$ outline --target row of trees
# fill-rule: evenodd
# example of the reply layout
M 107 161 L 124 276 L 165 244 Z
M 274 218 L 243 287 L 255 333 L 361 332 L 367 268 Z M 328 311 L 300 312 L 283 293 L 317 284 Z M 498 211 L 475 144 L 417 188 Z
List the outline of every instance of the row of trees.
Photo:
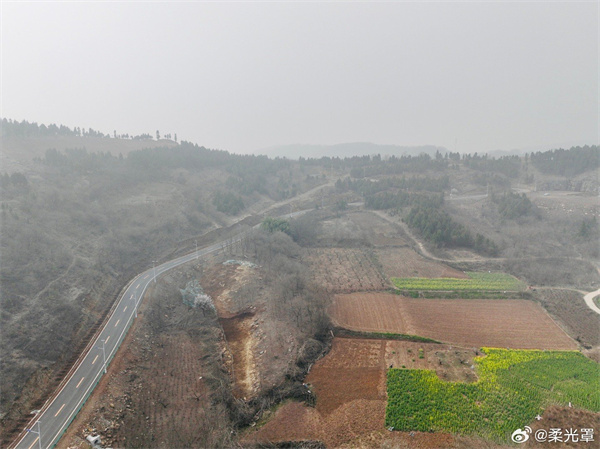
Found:
M 54 124 L 47 125 L 34 122 L 29 122 L 25 120 L 20 121 L 3 118 L 1 122 L 0 135 L 8 137 L 40 137 L 63 136 L 93 137 L 110 138 L 110 134 L 101 132 L 90 128 L 76 127 L 70 128 L 62 124 L 58 125 Z M 116 130 L 113 131 L 113 138 L 118 139 L 129 139 L 138 140 L 153 139 L 149 133 L 144 133 L 137 135 L 126 133 L 118 134 Z M 172 135 L 168 133 L 163 138 L 172 140 Z M 156 134 L 156 139 L 160 141 L 160 133 L 157 129 Z M 174 141 L 177 142 L 177 134 L 174 134 Z
M 52 124 L 48 125 L 42 124 L 39 125 L 35 122 L 29 122 L 25 120 L 19 121 L 3 118 L 1 124 L 1 135 L 8 137 L 36 137 L 59 136 L 68 136 L 111 137 L 108 135 L 90 128 L 87 129 L 78 127 L 70 128 L 61 124 L 60 125 Z
M 399 209 L 407 206 L 418 205 L 429 205 L 433 207 L 441 207 L 443 204 L 443 194 L 435 194 L 416 192 L 399 191 L 398 193 L 385 192 L 365 197 L 365 207 L 376 210 Z
M 529 157 L 533 165 L 539 170 L 544 173 L 569 177 L 574 176 L 589 170 L 596 170 L 600 165 L 600 149 L 599 145 L 587 146 L 582 147 L 578 146 L 567 150 L 563 149 L 557 149 L 544 152 L 531 153 Z
M 405 156 L 397 157 L 393 156 L 386 160 L 378 159 L 369 160 L 367 164 L 363 166 L 356 166 L 351 169 L 350 173 L 351 177 L 356 178 L 370 177 L 380 175 L 391 174 L 414 173 L 422 173 L 428 170 L 444 170 L 448 165 L 448 158 L 433 158 L 427 154 L 422 154 L 418 156 Z
M 19 172 L 13 172 L 12 174 L 4 173 L 0 176 L 0 190 L 3 194 L 7 191 L 13 189 L 17 189 L 22 191 L 26 191 L 29 187 L 29 183 L 25 175 Z
M 397 189 L 417 191 L 442 192 L 450 187 L 449 175 L 445 175 L 440 177 L 395 177 L 386 178 L 374 181 L 367 179 L 353 179 L 349 177 L 337 180 L 335 186 L 338 191 L 345 191 L 350 190 L 365 195 L 371 195 L 376 193 L 393 189 Z
M 516 155 L 508 156 L 504 156 L 497 159 L 492 157 L 488 157 L 488 154 L 480 155 L 476 153 L 472 155 L 468 154 L 463 155 L 463 164 L 467 167 L 476 170 L 491 173 L 501 174 L 509 178 L 516 178 L 519 176 L 521 165 L 521 161 L 520 157 Z

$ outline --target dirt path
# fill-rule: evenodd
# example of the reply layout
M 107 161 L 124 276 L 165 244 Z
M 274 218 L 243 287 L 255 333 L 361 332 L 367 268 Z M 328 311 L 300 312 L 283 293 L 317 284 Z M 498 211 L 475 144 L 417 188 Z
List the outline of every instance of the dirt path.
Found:
M 529 258 L 510 259 L 504 258 L 487 258 L 483 257 L 475 259 L 476 258 L 470 258 L 454 259 L 452 260 L 440 258 L 430 253 L 425 247 L 415 236 L 409 229 L 405 223 L 392 220 L 383 212 L 379 211 L 372 211 L 377 215 L 388 222 L 400 225 L 403 230 L 406 234 L 415 244 L 418 248 L 418 252 L 423 256 L 430 259 L 441 262 L 478 262 L 487 261 L 504 262 L 510 260 L 533 260 L 537 257 Z M 600 289 L 596 290 L 596 291 L 585 294 L 583 298 L 587 306 L 596 313 L 600 314 L 600 309 L 594 302 L 593 298 L 600 295 Z M 536 288 L 559 288 L 557 287 L 546 287 L 536 286 Z M 587 261 L 587 259 L 579 258 L 577 259 Z
M 600 295 L 600 289 L 597 290 L 589 293 L 584 296 L 584 300 L 585 300 L 587 306 L 592 310 L 599 314 L 600 314 L 600 308 L 598 308 L 594 302 L 594 298 L 599 295 Z

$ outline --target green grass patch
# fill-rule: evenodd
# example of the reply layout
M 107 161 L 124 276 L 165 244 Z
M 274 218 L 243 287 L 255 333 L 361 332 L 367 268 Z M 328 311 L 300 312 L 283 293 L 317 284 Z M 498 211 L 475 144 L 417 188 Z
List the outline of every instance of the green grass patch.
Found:
M 512 291 L 490 291 L 474 290 L 470 291 L 466 290 L 461 291 L 429 290 L 408 290 L 390 289 L 389 292 L 391 293 L 408 297 L 432 299 L 532 299 L 533 295 L 527 291 L 512 292 Z
M 521 291 L 526 288 L 525 284 L 514 277 L 510 275 L 502 273 L 491 273 L 467 272 L 469 279 L 447 278 L 392 278 L 391 280 L 395 287 L 401 290 L 412 291 L 418 290 L 441 291 L 457 291 L 461 292 L 468 291 Z
M 552 404 L 567 405 L 570 401 L 573 406 L 600 412 L 600 365 L 575 351 L 512 350 L 483 348 L 486 355 L 475 359 L 478 381 L 474 383 L 446 382 L 439 379 L 434 371 L 422 370 L 390 369 L 387 377 L 388 403 L 386 409 L 386 425 L 402 431 L 442 431 L 466 434 L 473 434 L 499 442 L 508 442 L 513 431 L 532 422 L 537 414 L 541 414 L 544 408 Z
M 397 340 L 428 343 L 440 343 L 439 341 L 425 337 L 407 334 L 374 332 L 368 332 L 351 330 L 343 328 L 337 327 L 334 330 L 334 335 L 339 337 L 372 339 L 385 340 Z

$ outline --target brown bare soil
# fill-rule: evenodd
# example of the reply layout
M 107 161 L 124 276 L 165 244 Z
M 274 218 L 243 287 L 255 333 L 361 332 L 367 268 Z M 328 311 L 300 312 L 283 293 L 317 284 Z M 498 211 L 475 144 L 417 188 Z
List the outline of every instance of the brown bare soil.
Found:
M 234 381 L 233 395 L 236 397 L 245 399 L 258 391 L 259 386 L 258 375 L 254 358 L 254 350 L 255 342 L 251 334 L 251 330 L 252 314 L 249 313 L 230 318 L 222 318 L 219 320 L 223 329 L 227 343 L 227 348 L 231 355 L 231 360 L 229 364 L 231 374 Z
M 387 221 L 369 211 L 362 211 L 354 213 L 348 215 L 352 222 L 356 224 L 359 228 L 365 232 L 367 236 L 367 240 L 374 246 L 391 247 L 407 246 L 407 242 L 396 227 Z
M 357 212 L 349 212 L 337 217 L 321 221 L 319 236 L 319 243 L 325 246 L 340 246 L 344 247 L 355 246 L 361 246 L 367 244 L 374 246 L 406 246 L 407 243 L 400 229 L 394 224 L 382 218 L 371 211 L 359 211 Z
M 311 272 L 316 282 L 331 292 L 342 293 L 361 291 L 375 291 L 387 288 L 388 284 L 379 271 L 373 259 L 373 254 L 366 249 L 324 248 L 306 250 L 304 260 L 309 264 Z
M 215 378 L 220 370 L 222 351 L 222 335 L 216 319 L 208 317 L 200 309 L 191 309 L 183 303 L 177 289 L 188 280 L 200 274 L 195 266 L 189 265 L 163 276 L 157 284 L 151 286 L 136 321 L 105 376 L 59 443 L 58 448 L 89 447 L 84 438 L 90 434 L 100 434 L 103 446 L 128 447 L 189 447 L 200 444 L 213 444 L 227 432 L 227 419 L 221 420 L 217 417 L 225 412 L 221 405 L 219 409 L 212 407 L 206 380 Z M 212 433 L 206 432 L 211 427 Z
M 388 279 L 392 277 L 413 277 L 436 278 L 442 277 L 463 278 L 469 278 L 464 272 L 454 269 L 444 264 L 428 260 L 418 254 L 410 248 L 384 248 L 382 249 L 377 249 L 376 253 L 385 274 Z
M 241 287 L 249 278 L 257 276 L 256 272 L 248 266 L 231 264 L 227 265 L 221 264 L 214 264 L 208 268 L 204 273 L 202 286 L 204 290 L 213 300 L 220 318 L 231 318 L 244 311 L 235 300 L 233 292 Z
M 522 445 L 523 447 L 541 449 L 550 447 L 570 448 L 593 447 L 598 447 L 598 430 L 600 427 L 600 413 L 596 413 L 586 410 L 564 407 L 552 406 L 545 410 L 541 420 L 530 423 L 532 430 L 532 435 L 535 435 L 536 430 L 541 429 L 548 431 L 553 428 L 562 430 L 563 438 L 563 442 L 538 442 L 532 437 Z M 581 428 L 589 428 L 594 429 L 593 434 L 594 442 L 581 442 L 565 441 L 565 432 L 570 429 L 577 429 L 577 434 L 581 435 Z
M 474 374 L 470 368 L 475 353 L 471 350 L 457 350 L 445 345 L 395 341 L 343 338 L 334 338 L 331 350 L 328 355 L 316 363 L 306 380 L 309 388 L 314 389 L 317 399 L 315 409 L 296 402 L 287 403 L 276 411 L 268 422 L 258 430 L 249 432 L 243 439 L 248 442 L 253 441 L 273 442 L 313 440 L 323 441 L 327 447 L 381 447 L 384 442 L 409 440 L 412 447 L 434 448 L 449 447 L 454 438 L 447 434 L 436 434 L 416 433 L 412 436 L 408 433 L 388 432 L 384 426 L 386 400 L 386 372 L 390 365 L 399 366 L 402 361 L 407 368 L 427 368 L 437 370 L 442 378 L 450 380 L 475 380 Z M 423 350 L 423 358 L 419 358 L 418 351 Z
M 577 345 L 551 318 L 538 303 L 525 300 L 447 300 L 407 298 L 387 293 L 355 293 L 344 295 L 336 295 L 330 311 L 333 321 L 339 326 L 354 330 L 377 332 L 390 332 L 417 335 L 455 344 L 471 347 L 507 347 L 517 349 L 551 349 L 560 350 L 577 349 Z
M 213 299 L 221 325 L 225 334 L 226 348 L 224 355 L 224 362 L 234 382 L 233 393 L 235 397 L 246 399 L 257 393 L 260 385 L 256 356 L 256 348 L 258 341 L 253 332 L 253 326 L 254 308 L 249 306 L 247 311 L 240 311 L 240 306 L 234 297 L 235 290 L 240 288 L 251 276 L 256 275 L 249 266 L 216 264 L 207 269 L 203 277 L 204 282 L 203 289 Z
M 557 317 L 571 336 L 582 344 L 587 347 L 597 347 L 600 343 L 600 316 L 589 309 L 585 303 L 581 292 L 571 290 L 551 289 L 539 289 L 534 295 L 541 301 L 543 306 L 552 316 Z

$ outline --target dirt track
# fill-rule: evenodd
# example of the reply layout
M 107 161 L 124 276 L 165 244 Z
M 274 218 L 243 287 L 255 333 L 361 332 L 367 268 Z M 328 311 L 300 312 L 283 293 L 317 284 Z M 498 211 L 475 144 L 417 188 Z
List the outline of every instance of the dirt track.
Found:
M 599 295 L 600 295 L 600 289 L 597 290 L 589 293 L 584 296 L 584 299 L 588 307 L 592 310 L 599 314 L 600 314 L 600 308 L 598 308 L 594 302 L 594 298 Z

